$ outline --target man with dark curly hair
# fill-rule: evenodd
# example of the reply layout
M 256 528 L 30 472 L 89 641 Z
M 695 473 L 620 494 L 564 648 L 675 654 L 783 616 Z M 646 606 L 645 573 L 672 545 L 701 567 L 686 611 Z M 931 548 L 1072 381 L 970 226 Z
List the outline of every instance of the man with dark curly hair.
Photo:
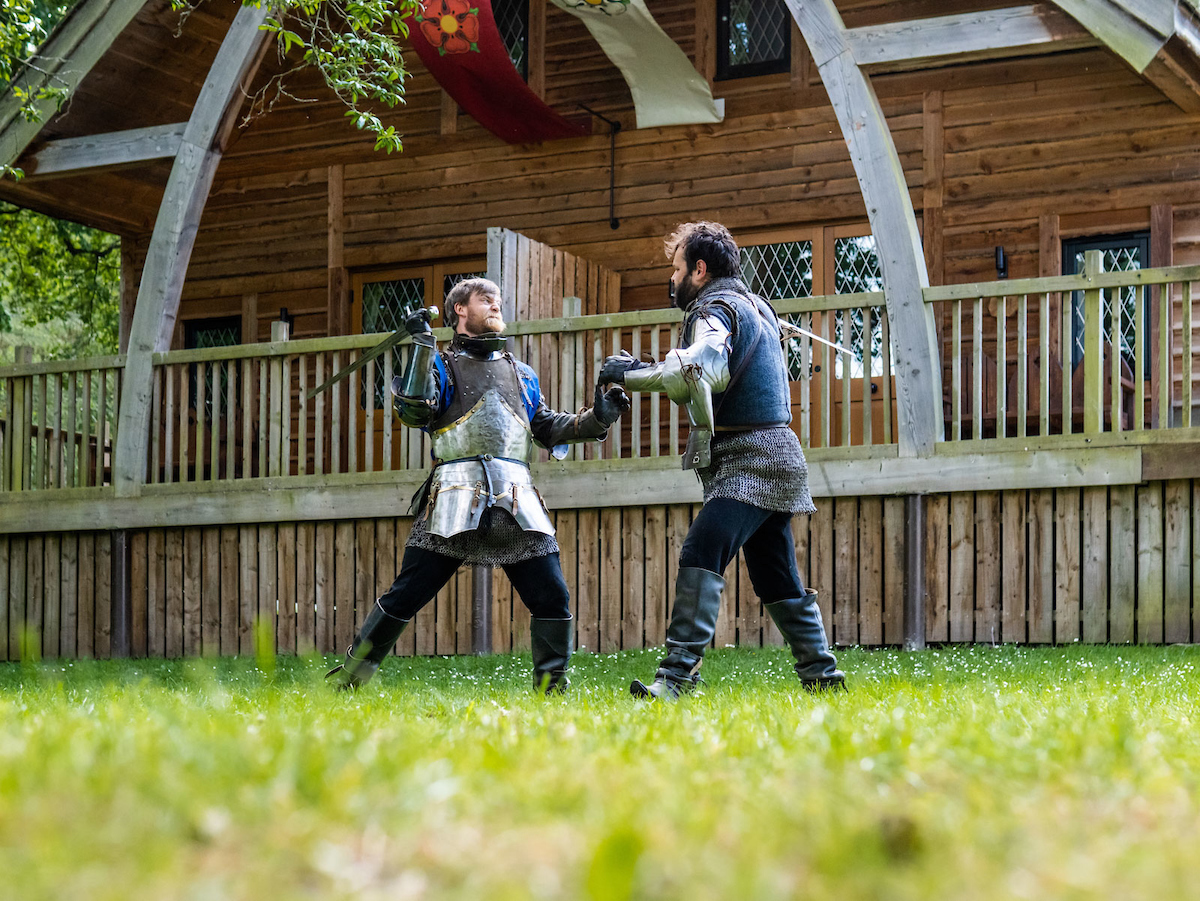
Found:
M 548 692 L 566 690 L 574 627 L 553 524 L 529 473 L 535 442 L 561 460 L 569 443 L 603 439 L 611 425 L 630 404 L 621 388 L 596 389 L 594 407 L 579 414 L 557 413 L 545 405 L 535 371 L 506 351 L 500 290 L 492 280 L 474 278 L 458 283 L 447 296 L 446 322 L 456 332 L 449 346 L 438 353 L 430 325 L 430 310 L 420 308 L 406 318 L 404 326 L 414 340 L 405 374 L 392 380 L 399 416 L 406 425 L 423 429 L 430 435 L 434 468 L 422 494 L 398 577 L 373 606 L 342 662 L 326 676 L 337 688 L 355 688 L 371 678 L 415 614 L 431 600 L 463 562 L 502 567 L 533 617 L 530 626 L 535 686 Z
M 675 599 L 666 638 L 667 651 L 650 686 L 635 680 L 630 688 L 635 697 L 676 697 L 695 688 L 705 649 L 714 637 L 726 567 L 742 549 L 753 587 L 789 645 L 803 686 L 811 691 L 845 687 L 845 678 L 829 648 L 814 590 L 806 590 L 797 569 L 790 525 L 792 514 L 815 512 L 807 482 L 807 464 L 791 423 L 788 377 L 781 346 L 779 320 L 769 303 L 749 291 L 741 279 L 739 248 L 724 225 L 704 221 L 684 224 L 665 241 L 674 270 L 670 281 L 672 304 L 685 312 L 680 347 L 669 352 L 661 363 L 647 364 L 625 355 L 607 357 L 601 370 L 600 383 L 624 384 L 631 391 L 665 391 L 673 401 L 686 406 L 691 426 L 683 466 L 696 471 L 704 488 L 704 503 L 688 532 L 681 552 Z

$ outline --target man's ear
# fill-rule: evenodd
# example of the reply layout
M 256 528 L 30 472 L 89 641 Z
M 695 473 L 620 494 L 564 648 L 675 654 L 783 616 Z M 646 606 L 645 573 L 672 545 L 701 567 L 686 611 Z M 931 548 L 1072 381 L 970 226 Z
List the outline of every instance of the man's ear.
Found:
M 707 265 L 706 261 L 702 259 L 698 259 L 695 264 L 694 270 L 695 276 L 699 279 L 704 279 L 707 274 Z
M 459 322 L 464 320 L 468 303 L 464 303 L 460 302 L 453 305 L 454 311 Z

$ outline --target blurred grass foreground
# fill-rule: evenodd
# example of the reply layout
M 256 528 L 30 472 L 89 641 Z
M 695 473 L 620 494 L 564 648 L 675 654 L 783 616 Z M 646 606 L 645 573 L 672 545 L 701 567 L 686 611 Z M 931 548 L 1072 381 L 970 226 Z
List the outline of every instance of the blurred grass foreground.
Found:
M 801 691 L 782 648 L 717 651 L 706 661 L 704 693 L 673 705 L 634 703 L 628 681 L 653 673 L 657 651 L 577 656 L 570 697 L 543 699 L 528 691 L 529 655 L 442 659 L 389 658 L 377 679 L 355 695 L 335 696 L 320 681 L 329 659 L 71 662 L 0 665 L 0 892 L 13 899 L 641 899 L 1169 899 L 1195 897 L 1200 883 L 1200 652 L 1195 648 L 1076 648 L 967 648 L 916 653 L 849 651 L 840 658 L 851 679 L 851 693 L 812 698 Z

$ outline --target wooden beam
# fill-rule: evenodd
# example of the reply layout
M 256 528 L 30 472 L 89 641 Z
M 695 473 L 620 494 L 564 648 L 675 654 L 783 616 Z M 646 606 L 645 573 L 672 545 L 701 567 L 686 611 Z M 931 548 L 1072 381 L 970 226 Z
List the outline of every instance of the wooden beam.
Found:
M 882 269 L 896 372 L 900 454 L 907 456 L 931 454 L 943 431 L 940 364 L 932 314 L 922 300 L 922 292 L 929 284 L 921 240 L 904 172 L 879 101 L 845 39 L 846 30 L 833 0 L 786 0 L 808 44 L 842 130 L 863 196 Z
M 244 83 L 251 77 L 254 62 L 261 58 L 262 45 L 271 35 L 259 29 L 270 9 L 241 6 L 212 64 L 182 138 L 155 225 L 138 294 L 120 401 L 116 453 L 113 465 L 113 483 L 118 496 L 135 495 L 145 481 L 154 352 L 169 349 L 186 272 L 201 217 L 220 156 L 218 145 L 227 124 L 231 106 L 240 103 Z
M 1095 39 L 1086 29 L 1061 12 L 1045 4 L 1032 5 L 913 20 L 846 30 L 845 40 L 858 63 L 872 71 L 897 71 L 921 68 L 937 62 L 954 63 L 1036 53 L 1046 53 L 1095 45 Z
M 33 140 L 56 110 L 54 100 L 40 101 L 33 105 L 36 116 L 31 119 L 23 114 L 24 105 L 14 92 L 14 88 L 32 94 L 46 87 L 64 88 L 69 92 L 73 91 L 142 8 L 146 0 L 86 0 L 74 9 L 31 60 L 32 65 L 19 72 L 8 90 L 0 99 L 0 167 L 12 164 Z
M 1170 35 L 1147 23 L 1147 19 L 1133 11 L 1132 7 L 1170 7 L 1173 22 L 1174 2 L 1161 2 L 1129 4 L 1112 0 L 1056 0 L 1056 4 L 1138 72 L 1142 73 L 1153 60 Z M 1137 11 L 1147 13 L 1146 8 Z
M 27 178 L 39 180 L 51 175 L 61 176 L 77 174 L 81 170 L 106 169 L 175 156 L 182 140 L 186 123 L 173 124 L 65 139 L 49 142 L 19 163 Z

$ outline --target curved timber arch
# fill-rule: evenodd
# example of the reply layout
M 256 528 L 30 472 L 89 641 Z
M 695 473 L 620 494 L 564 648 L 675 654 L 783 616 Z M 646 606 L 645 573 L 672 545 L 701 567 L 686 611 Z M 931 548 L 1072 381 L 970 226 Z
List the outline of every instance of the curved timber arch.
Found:
M 922 244 L 904 174 L 890 131 L 874 90 L 856 60 L 847 39 L 847 30 L 832 0 L 786 0 L 809 47 L 842 129 L 863 195 L 882 270 L 895 362 L 900 455 L 928 455 L 942 432 L 941 376 L 932 315 L 924 303 L 922 290 L 929 285 Z
M 199 224 L 234 112 L 241 101 L 241 85 L 254 72 L 271 35 L 259 29 L 270 12 L 265 4 L 261 7 L 243 6 L 237 14 L 216 55 L 184 131 L 158 213 L 137 296 L 122 385 L 113 476 L 114 489 L 118 496 L 134 495 L 146 480 L 154 352 L 167 351 L 175 325 L 183 284 Z

